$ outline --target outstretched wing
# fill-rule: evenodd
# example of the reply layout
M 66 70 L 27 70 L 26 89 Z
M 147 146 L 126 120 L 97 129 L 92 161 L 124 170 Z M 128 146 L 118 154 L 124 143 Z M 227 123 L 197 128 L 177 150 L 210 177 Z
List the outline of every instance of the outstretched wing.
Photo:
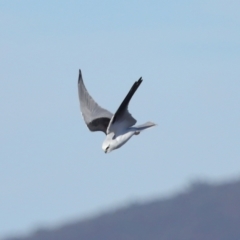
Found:
M 142 81 L 142 77 L 137 81 L 135 82 L 125 98 L 112 118 L 109 124 L 109 126 L 107 130 L 107 133 L 113 132 L 116 133 L 120 131 L 121 131 L 121 129 L 127 128 L 132 126 L 137 122 L 128 111 L 128 106 L 131 99 L 134 94 L 140 85 L 143 80 Z
M 84 84 L 82 77 L 81 70 L 79 70 L 78 86 L 78 90 L 80 105 L 82 115 L 86 124 L 90 131 L 101 131 L 105 133 L 105 135 L 110 121 L 113 115 L 112 113 L 107 110 L 100 107 L 93 99 L 89 94 Z

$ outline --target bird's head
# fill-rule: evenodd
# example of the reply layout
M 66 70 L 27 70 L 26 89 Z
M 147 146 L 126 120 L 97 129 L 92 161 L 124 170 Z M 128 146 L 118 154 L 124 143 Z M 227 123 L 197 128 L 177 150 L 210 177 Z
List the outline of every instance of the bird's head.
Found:
M 113 136 L 113 134 L 108 134 L 102 145 L 102 148 L 105 153 L 108 153 L 115 149 L 114 144 L 112 140 Z
M 105 153 L 108 153 L 112 151 L 113 149 L 112 150 L 110 142 L 104 141 L 106 142 L 103 142 L 102 148 Z

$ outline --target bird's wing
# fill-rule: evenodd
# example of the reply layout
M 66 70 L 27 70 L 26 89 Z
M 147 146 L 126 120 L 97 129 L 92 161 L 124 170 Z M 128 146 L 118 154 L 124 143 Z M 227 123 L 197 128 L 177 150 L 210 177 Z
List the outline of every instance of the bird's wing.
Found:
M 115 132 L 121 131 L 121 129 L 127 128 L 132 126 L 137 122 L 128 111 L 128 105 L 132 97 L 140 85 L 143 80 L 140 78 L 139 80 L 135 82 L 125 98 L 112 118 L 109 124 L 107 131 L 107 133 L 113 132 L 117 133 Z
M 84 84 L 82 77 L 81 70 L 79 70 L 78 86 L 78 90 L 80 105 L 82 115 L 86 124 L 90 131 L 101 131 L 105 133 L 106 135 L 107 128 L 111 119 L 113 115 L 112 113 L 107 110 L 100 107 L 93 99 L 89 94 Z

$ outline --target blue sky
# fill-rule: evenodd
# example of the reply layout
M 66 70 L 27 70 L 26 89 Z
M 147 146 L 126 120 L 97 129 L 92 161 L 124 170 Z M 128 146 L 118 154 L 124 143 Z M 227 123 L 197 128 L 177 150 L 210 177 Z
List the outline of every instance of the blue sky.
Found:
M 240 30 L 239 1 L 200 1 L 45 1 L 38 2 L 28 1 L 0 1 L 0 55 L 0 109 L 1 113 L 0 158 L 0 238 L 11 234 L 26 233 L 40 227 L 56 226 L 65 222 L 91 215 L 135 201 L 145 201 L 149 199 L 168 195 L 185 187 L 194 179 L 208 179 L 212 181 L 220 181 L 239 177 L 240 161 L 240 113 L 239 109 L 240 97 Z M 151 119 L 159 125 L 132 138 L 128 143 L 118 150 L 106 155 L 101 148 L 104 137 L 103 133 L 91 133 L 85 126 L 80 113 L 77 92 L 78 68 L 82 70 L 84 81 L 90 93 L 100 105 L 114 112 L 117 108 L 133 83 L 142 75 L 144 81 L 134 96 L 129 107 L 130 111 L 140 124 Z

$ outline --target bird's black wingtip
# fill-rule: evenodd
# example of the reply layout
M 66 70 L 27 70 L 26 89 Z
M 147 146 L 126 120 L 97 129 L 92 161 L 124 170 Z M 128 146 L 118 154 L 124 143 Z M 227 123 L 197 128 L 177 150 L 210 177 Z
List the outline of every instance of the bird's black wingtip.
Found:
M 81 68 L 80 70 L 79 68 L 79 73 L 78 84 L 82 78 Z
M 141 76 L 138 81 L 137 80 L 138 84 L 142 84 L 141 83 L 143 80 Z

